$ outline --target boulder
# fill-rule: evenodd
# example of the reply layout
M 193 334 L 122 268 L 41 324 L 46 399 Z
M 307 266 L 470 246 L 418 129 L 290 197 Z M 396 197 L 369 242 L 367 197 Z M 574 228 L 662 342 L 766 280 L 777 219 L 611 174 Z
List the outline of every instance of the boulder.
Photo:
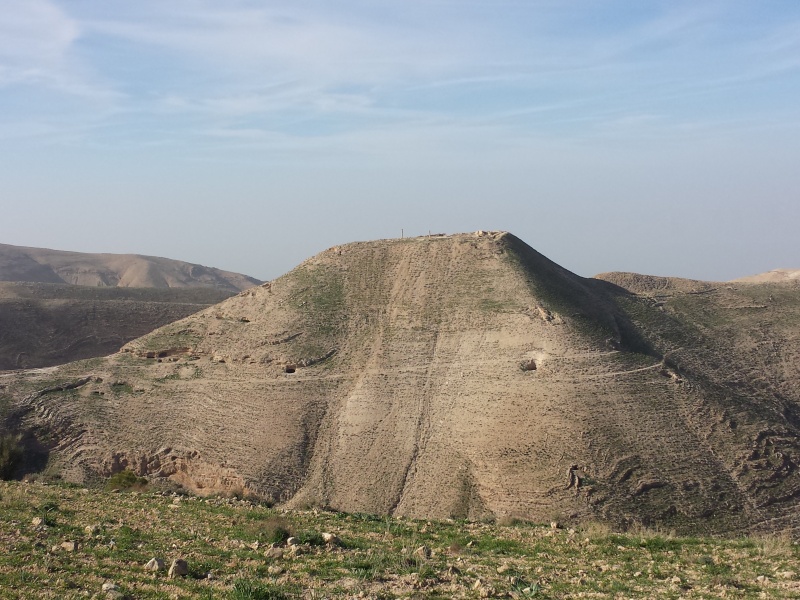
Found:
M 144 565 L 144 569 L 148 571 L 156 572 L 161 571 L 165 569 L 165 564 L 163 560 L 159 558 L 153 557 Z
M 188 563 L 183 559 L 175 559 L 172 563 L 168 572 L 168 577 L 172 579 L 179 577 L 184 577 L 188 575 L 189 571 L 188 567 Z

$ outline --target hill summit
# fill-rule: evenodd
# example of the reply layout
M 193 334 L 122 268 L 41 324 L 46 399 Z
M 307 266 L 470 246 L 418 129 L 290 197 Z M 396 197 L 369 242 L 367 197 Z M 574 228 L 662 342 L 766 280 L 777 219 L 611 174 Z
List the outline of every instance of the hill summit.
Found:
M 38 448 L 47 472 L 83 482 L 127 468 L 153 479 L 168 478 L 200 494 L 237 490 L 296 506 L 316 505 L 346 511 L 426 517 L 480 518 L 500 514 L 533 519 L 606 519 L 619 523 L 656 523 L 677 528 L 731 531 L 798 526 L 800 418 L 798 407 L 800 302 L 795 287 L 770 285 L 654 285 L 637 294 L 612 281 L 582 278 L 555 264 L 509 233 L 479 233 L 354 243 L 330 248 L 280 277 L 131 342 L 110 358 L 1 379 L 9 410 L 8 425 L 26 433 L 31 448 Z
M 0 281 L 67 284 L 85 286 L 154 288 L 210 287 L 235 293 L 261 283 L 259 280 L 243 275 L 218 269 L 171 259 L 149 256 L 125 254 L 96 254 L 23 247 L 0 244 Z

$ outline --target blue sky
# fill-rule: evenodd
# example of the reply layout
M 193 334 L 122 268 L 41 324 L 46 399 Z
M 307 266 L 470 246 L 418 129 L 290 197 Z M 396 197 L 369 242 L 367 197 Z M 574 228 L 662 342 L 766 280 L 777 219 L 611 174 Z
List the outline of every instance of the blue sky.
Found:
M 793 1 L 664 2 L 468 0 L 227 1 L 0 0 L 0 242 L 93 252 L 127 252 L 168 256 L 272 279 L 325 247 L 349 241 L 481 229 L 508 229 L 560 264 L 582 275 L 617 270 L 723 280 L 780 267 L 800 268 L 800 3 Z

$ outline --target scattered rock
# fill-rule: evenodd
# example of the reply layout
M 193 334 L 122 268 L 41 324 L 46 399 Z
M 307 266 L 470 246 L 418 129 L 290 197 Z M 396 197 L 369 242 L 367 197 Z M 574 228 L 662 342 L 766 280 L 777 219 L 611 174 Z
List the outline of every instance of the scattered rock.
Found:
M 284 551 L 282 548 L 273 546 L 268 548 L 264 554 L 268 558 L 274 558 L 272 559 L 282 558 Z
M 681 583 L 681 579 L 679 576 L 675 576 L 671 578 L 671 583 L 678 585 L 682 584 Z
M 341 546 L 341 540 L 335 535 L 331 533 L 323 532 L 321 535 L 326 544 L 333 546 Z
M 78 546 L 76 541 L 65 541 L 60 544 L 60 548 L 68 552 L 72 552 L 76 551 Z
M 268 567 L 267 572 L 271 575 L 279 575 L 283 573 L 284 571 L 283 567 L 275 565 L 272 565 Z
M 103 592 L 105 592 L 114 591 L 119 589 L 117 585 L 113 582 L 106 582 L 104 583 L 103 583 L 101 588 Z
M 188 575 L 189 571 L 187 562 L 183 559 L 175 559 L 172 563 L 168 572 L 168 577 L 171 578 L 184 577 Z
M 44 521 L 41 517 L 34 517 L 31 522 L 31 523 L 34 527 L 38 527 L 42 525 Z
M 510 568 L 508 565 L 504 564 L 505 565 L 498 566 L 496 570 L 498 574 L 502 574 L 507 572 Z
M 473 590 L 477 590 L 482 586 L 482 582 L 481 579 L 477 579 L 474 583 L 472 587 Z
M 286 541 L 287 546 L 296 546 L 300 545 L 300 542 L 298 538 L 294 537 L 289 537 Z
M 99 533 L 100 529 L 99 525 L 95 524 L 91 524 L 93 525 L 87 525 L 84 529 L 85 533 L 89 535 L 95 535 Z
M 560 529 L 561 526 L 560 525 L 557 521 L 552 521 L 550 524 L 550 528 L 554 530 L 559 529 Z
M 163 560 L 159 558 L 153 557 L 144 565 L 144 569 L 148 571 L 152 571 L 154 572 L 161 571 L 165 569 L 165 564 Z

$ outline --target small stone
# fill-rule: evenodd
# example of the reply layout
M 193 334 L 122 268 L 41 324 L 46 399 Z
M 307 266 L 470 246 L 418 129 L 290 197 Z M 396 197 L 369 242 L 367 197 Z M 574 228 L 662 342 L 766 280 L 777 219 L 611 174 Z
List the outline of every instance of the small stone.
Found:
M 427 559 L 431 557 L 431 549 L 426 546 L 420 546 L 414 551 L 414 555 L 418 557 Z
M 475 590 L 479 589 L 482 585 L 482 581 L 479 579 L 477 579 L 474 583 L 472 587 L 473 590 Z
M 757 582 L 761 584 L 763 584 L 768 581 L 768 578 L 767 577 L 763 575 L 759 575 L 756 579 Z
M 42 525 L 44 521 L 41 517 L 34 517 L 31 522 L 31 523 L 34 527 L 38 527 Z
M 671 583 L 678 585 L 681 584 L 681 579 L 679 576 L 675 576 L 671 578 Z
M 101 588 L 103 592 L 107 592 L 117 590 L 118 586 L 113 582 L 107 582 L 103 583 Z
M 502 574 L 507 572 L 510 568 L 508 565 L 504 564 L 505 565 L 498 566 L 496 570 L 498 574 Z
M 550 522 L 550 528 L 554 530 L 559 529 L 560 527 L 559 523 L 557 521 L 554 521 Z
M 254 542 L 248 545 L 249 548 L 255 551 L 256 551 L 259 549 L 260 545 L 261 544 L 257 541 Z
M 165 564 L 163 560 L 159 558 L 153 557 L 144 565 L 144 569 L 148 571 L 156 572 L 161 571 L 165 569 Z
M 77 542 L 73 541 L 65 541 L 61 543 L 60 547 L 64 550 L 68 552 L 73 552 L 77 550 Z
M 782 571 L 777 573 L 778 577 L 782 578 L 783 579 L 791 579 L 795 578 L 796 574 L 794 571 Z
M 209 571 L 206 575 L 206 579 L 211 580 L 215 579 L 214 573 Z
M 87 525 L 84 529 L 85 533 L 89 535 L 95 535 L 99 533 L 100 529 L 99 525 L 93 524 L 91 525 Z
M 184 577 L 188 575 L 189 571 L 187 562 L 183 559 L 175 559 L 172 563 L 168 572 L 168 577 L 172 579 L 179 577 Z
M 278 575 L 283 574 L 284 570 L 281 566 L 274 565 L 270 566 L 269 566 L 267 570 L 268 574 L 273 575 Z
M 276 547 L 272 547 L 268 548 L 264 554 L 268 558 L 272 558 L 276 559 L 282 557 L 284 552 L 282 548 Z
M 333 546 L 341 546 L 341 540 L 335 535 L 331 533 L 323 532 L 321 535 L 326 544 Z
M 300 545 L 300 542 L 298 538 L 294 537 L 289 537 L 286 541 L 287 546 L 296 546 Z

